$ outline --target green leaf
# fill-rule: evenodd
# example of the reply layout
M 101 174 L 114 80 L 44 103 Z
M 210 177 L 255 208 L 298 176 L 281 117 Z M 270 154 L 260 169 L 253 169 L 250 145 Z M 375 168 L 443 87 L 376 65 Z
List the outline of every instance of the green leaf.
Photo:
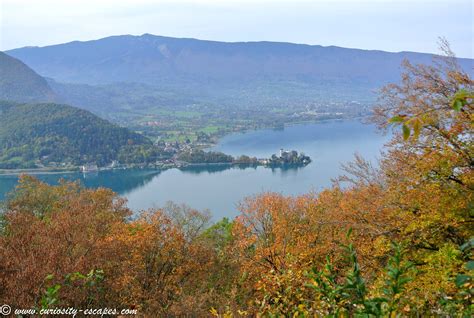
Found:
M 474 261 L 472 260 L 471 260 L 467 262 L 465 268 L 466 266 L 466 269 L 470 270 L 474 270 Z
M 460 249 L 463 251 L 466 251 L 472 249 L 473 246 L 474 248 L 474 238 L 470 238 L 469 241 L 468 241 L 462 245 L 461 245 Z
M 402 128 L 403 136 L 404 140 L 407 140 L 410 136 L 410 129 L 407 125 L 403 125 Z
M 413 124 L 414 136 L 416 138 L 418 138 L 419 135 L 421 130 L 422 125 L 421 121 L 417 118 L 414 122 Z
M 402 285 L 403 285 L 413 280 L 411 277 L 403 277 L 399 279 L 399 284 Z
M 469 92 L 464 89 L 461 89 L 457 91 L 454 96 L 454 99 L 467 99 L 465 98 L 469 97 Z
M 472 278 L 468 275 L 457 275 L 455 280 L 456 286 L 460 287 L 470 280 Z
M 397 115 L 389 119 L 389 123 L 400 123 L 404 121 L 405 117 L 406 116 L 399 115 Z
M 459 99 L 458 99 L 454 100 L 454 101 L 452 105 L 452 107 L 455 111 L 459 111 L 461 110 L 463 106 L 463 102 Z

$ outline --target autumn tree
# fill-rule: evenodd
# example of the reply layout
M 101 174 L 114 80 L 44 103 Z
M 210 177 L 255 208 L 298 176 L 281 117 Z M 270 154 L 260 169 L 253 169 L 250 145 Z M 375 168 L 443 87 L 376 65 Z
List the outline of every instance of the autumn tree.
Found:
M 114 246 L 103 243 L 115 226 L 124 222 L 130 212 L 124 205 L 124 200 L 118 198 L 111 190 L 105 189 L 91 190 L 83 189 L 76 183 L 62 183 L 54 188 L 31 177 L 23 176 L 20 180 L 17 189 L 7 201 L 3 215 L 4 222 L 0 239 L 0 255 L 2 270 L 0 277 L 2 288 L 2 299 L 13 307 L 22 308 L 32 308 L 38 304 L 46 288 L 57 283 L 63 283 L 68 275 L 75 273 L 87 274 L 92 270 L 103 268 L 103 253 Z M 62 299 L 71 306 L 83 306 L 90 303 L 88 296 L 89 291 L 77 281 L 69 287 L 63 286 L 61 291 Z M 102 300 L 97 297 L 97 303 Z
M 404 257 L 415 265 L 416 278 L 406 284 L 404 293 L 410 300 L 403 310 L 421 313 L 445 312 L 442 303 L 454 298 L 459 290 L 455 278 L 470 271 L 464 266 L 469 256 L 459 248 L 473 236 L 473 174 L 472 170 L 473 146 L 472 142 L 473 114 L 473 83 L 468 74 L 459 68 L 448 46 L 443 42 L 444 57 L 437 57 L 432 65 L 415 65 L 405 62 L 401 83 L 387 85 L 382 91 L 372 119 L 382 129 L 396 128 L 377 169 L 358 155 L 355 161 L 344 166 L 346 175 L 339 178 L 332 188 L 323 191 L 317 195 L 288 198 L 275 194 L 265 194 L 247 200 L 235 225 L 236 249 L 242 259 L 241 272 L 246 275 L 254 299 L 249 301 L 250 308 L 257 311 L 270 308 L 283 315 L 290 314 L 309 297 L 303 273 L 311 266 L 321 267 L 327 254 L 335 268 L 335 280 L 342 279 L 347 264 L 341 256 L 340 244 L 345 231 L 351 228 L 353 232 L 354 247 L 357 251 L 361 277 L 368 282 L 369 294 L 376 291 L 391 253 L 391 242 L 398 242 L 407 248 Z
M 50 186 L 32 177 L 25 176 L 20 178 L 19 185 L 6 201 L 2 215 L 2 225 L 0 237 L 0 266 L 1 299 L 15 308 L 33 308 L 55 306 L 71 306 L 84 309 L 93 307 L 134 308 L 143 314 L 157 315 L 181 315 L 188 314 L 203 315 L 217 301 L 230 303 L 225 297 L 215 293 L 218 279 L 215 275 L 226 272 L 231 280 L 232 271 L 225 271 L 223 255 L 219 255 L 218 250 L 223 247 L 217 236 L 212 240 L 204 232 L 208 229 L 209 215 L 187 207 L 170 203 L 163 208 L 143 212 L 131 219 L 132 212 L 125 206 L 125 201 L 108 189 L 84 189 L 77 183 L 62 182 L 57 186 Z

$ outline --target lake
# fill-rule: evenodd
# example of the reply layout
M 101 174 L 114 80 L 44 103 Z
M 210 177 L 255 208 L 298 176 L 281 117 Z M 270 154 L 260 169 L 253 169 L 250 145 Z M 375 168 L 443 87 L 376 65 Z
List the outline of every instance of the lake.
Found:
M 331 185 L 331 179 L 341 174 L 340 163 L 350 161 L 356 151 L 375 163 L 388 137 L 377 132 L 375 127 L 354 121 L 330 121 L 318 123 L 288 126 L 280 130 L 267 129 L 229 135 L 223 138 L 213 149 L 235 156 L 243 154 L 260 158 L 270 157 L 274 153 L 278 153 L 280 148 L 302 152 L 312 157 L 312 163 L 302 168 L 279 168 L 253 167 L 249 168 L 207 167 L 168 170 L 164 171 L 144 170 L 116 170 L 84 175 L 80 173 L 37 175 L 41 180 L 55 185 L 61 177 L 68 180 L 80 180 L 87 187 L 108 187 L 128 199 L 128 206 L 136 211 L 164 205 L 168 201 L 183 203 L 200 210 L 209 209 L 215 220 L 225 217 L 233 217 L 238 214 L 237 205 L 245 197 L 268 191 L 291 195 L 302 194 L 312 191 L 316 192 Z M 17 176 L 2 175 L 0 179 L 0 200 L 4 198 L 5 194 L 13 189 L 17 181 Z

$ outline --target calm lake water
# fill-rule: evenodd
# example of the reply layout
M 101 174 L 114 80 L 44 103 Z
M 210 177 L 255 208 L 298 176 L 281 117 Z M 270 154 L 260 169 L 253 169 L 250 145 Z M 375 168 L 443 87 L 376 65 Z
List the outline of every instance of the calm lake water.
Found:
M 262 167 L 246 168 L 202 167 L 182 170 L 172 169 L 161 172 L 149 170 L 127 170 L 107 171 L 85 175 L 81 173 L 37 175 L 41 180 L 55 185 L 61 177 L 68 180 L 80 180 L 87 187 L 108 187 L 128 199 L 128 206 L 137 211 L 148 208 L 162 206 L 168 201 L 186 204 L 194 208 L 211 211 L 215 220 L 225 217 L 232 217 L 238 214 L 237 205 L 245 197 L 268 191 L 294 195 L 320 190 L 331 185 L 331 178 L 337 177 L 341 173 L 340 164 L 351 160 L 356 151 L 375 163 L 388 137 L 380 135 L 373 126 L 363 124 L 355 121 L 334 121 L 311 124 L 294 125 L 281 130 L 268 129 L 230 135 L 224 138 L 212 149 L 236 156 L 244 154 L 261 158 L 269 157 L 281 148 L 303 152 L 311 157 L 313 162 L 302 168 L 282 169 L 278 168 L 274 169 Z M 0 200 L 13 189 L 17 181 L 17 176 L 0 176 Z

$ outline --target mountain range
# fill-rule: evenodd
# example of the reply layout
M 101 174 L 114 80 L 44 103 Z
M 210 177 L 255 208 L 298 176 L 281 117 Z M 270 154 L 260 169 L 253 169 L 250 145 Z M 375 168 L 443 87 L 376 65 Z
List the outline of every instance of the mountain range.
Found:
M 223 84 L 242 86 L 251 82 L 255 83 L 284 81 L 289 82 L 318 83 L 328 81 L 335 84 L 350 83 L 374 87 L 399 79 L 401 62 L 406 58 L 414 63 L 430 64 L 433 56 L 429 54 L 410 52 L 391 53 L 382 51 L 353 49 L 339 47 L 272 42 L 240 42 L 232 43 L 180 38 L 174 38 L 144 34 L 140 36 L 124 35 L 83 42 L 78 41 L 43 47 L 25 47 L 7 51 L 9 55 L 19 59 L 41 75 L 62 82 L 88 84 L 107 84 L 121 82 L 134 82 L 164 86 L 210 86 L 218 87 Z M 472 72 L 473 59 L 459 59 L 460 66 Z

